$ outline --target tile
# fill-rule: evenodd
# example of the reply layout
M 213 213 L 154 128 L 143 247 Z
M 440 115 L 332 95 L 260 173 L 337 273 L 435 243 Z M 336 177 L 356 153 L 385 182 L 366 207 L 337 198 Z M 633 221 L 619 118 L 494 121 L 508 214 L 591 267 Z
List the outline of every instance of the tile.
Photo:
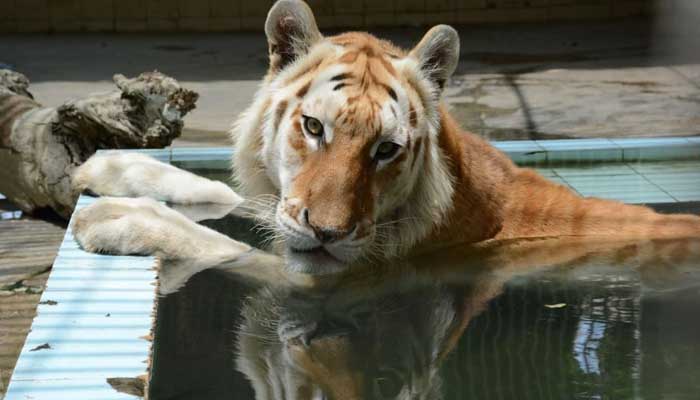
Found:
M 572 186 L 568 184 L 568 182 L 561 178 L 557 177 L 546 177 L 546 179 L 557 184 L 567 187 L 572 190 L 577 191 Z
M 600 177 L 607 176 L 630 175 L 637 175 L 637 173 L 630 167 L 624 164 L 603 164 L 584 167 L 561 167 L 553 168 L 554 173 L 566 178 L 570 177 L 585 176 L 593 176 Z
M 109 32 L 114 31 L 114 23 L 113 19 L 109 18 L 103 18 L 99 19 L 83 19 L 82 24 L 82 30 L 89 32 Z
M 398 13 L 404 12 L 407 13 L 423 13 L 426 8 L 426 3 L 422 0 L 402 0 L 395 3 L 395 11 Z
M 627 163 L 630 167 L 641 174 L 647 175 L 658 174 L 674 174 L 690 172 L 700 172 L 700 161 L 668 161 L 666 162 L 643 162 Z
M 49 14 L 49 0 L 23 0 L 21 1 L 15 1 L 15 9 L 17 20 L 44 20 L 48 22 Z
M 50 22 L 48 18 L 44 19 L 17 19 L 16 21 L 17 25 L 16 26 L 17 30 L 16 33 L 44 33 L 48 31 L 50 26 Z
M 537 141 L 527 140 L 521 140 L 517 141 L 491 141 L 490 143 L 495 147 L 505 152 L 524 152 L 541 151 L 545 149 L 535 142 Z
M 87 253 L 79 249 L 70 228 L 66 233 L 41 300 L 52 300 L 53 305 L 40 304 L 14 371 L 7 395 L 8 399 L 26 398 L 52 400 L 81 398 L 100 399 L 125 399 L 133 397 L 116 393 L 106 381 L 109 376 L 137 376 L 146 373 L 147 365 L 142 362 L 149 357 L 151 343 L 142 338 L 150 333 L 152 325 L 151 315 L 155 298 L 154 284 L 156 277 L 153 257 L 119 257 Z M 95 198 L 80 196 L 76 210 L 94 202 Z M 34 352 L 29 350 L 49 342 L 51 350 Z M 168 149 L 156 151 L 169 156 Z
M 365 6 L 364 11 L 365 15 L 376 13 L 390 13 L 394 11 L 394 2 L 388 1 L 368 1 L 370 2 L 365 2 Z
M 461 0 L 456 3 L 457 8 L 460 9 L 476 9 L 485 8 L 486 6 L 486 0 Z
M 631 203 L 675 202 L 675 199 L 659 187 L 650 182 L 638 175 L 622 175 L 600 176 L 589 175 L 583 176 L 567 176 L 565 179 L 571 186 L 583 196 L 592 197 L 597 197 L 616 200 Z
M 64 0 L 62 1 L 52 1 L 48 3 L 50 19 L 52 20 L 74 19 L 82 14 L 81 13 L 81 0 Z M 13 1 L 9 1 L 8 3 L 13 3 Z M 82 2 L 85 3 L 84 0 Z
M 620 148 L 609 139 L 563 139 L 561 140 L 536 140 L 535 142 L 547 151 L 563 151 L 586 150 L 591 150 L 596 149 L 600 150 L 615 149 Z
M 665 147 L 682 146 L 687 145 L 687 138 L 612 138 L 611 141 L 624 149 L 631 148 L 654 147 Z
M 205 160 L 230 160 L 233 153 L 231 149 L 226 147 L 214 147 L 210 148 L 176 148 L 171 151 L 173 161 L 182 161 Z
M 437 12 L 431 12 L 436 9 L 433 7 L 428 12 L 424 14 L 425 22 L 426 25 L 451 24 L 456 22 L 458 13 L 453 11 Z
M 543 148 L 534 141 L 526 140 L 521 141 L 494 141 L 490 143 L 508 155 L 512 160 L 518 164 L 524 165 L 543 164 L 546 162 L 546 154 Z
M 660 194 L 669 195 L 662 190 L 662 189 L 652 185 L 631 185 L 627 186 L 611 185 L 602 185 L 573 183 L 566 181 L 582 195 L 600 195 L 604 194 L 627 195 L 654 194 Z
M 109 399 L 114 400 L 124 399 L 125 400 L 132 400 L 136 398 L 132 395 L 119 393 L 114 390 L 104 377 L 82 377 L 74 381 L 47 379 L 13 380 L 8 387 L 7 399 L 62 400 L 84 399 L 103 400 Z
M 178 28 L 177 20 L 174 18 L 169 18 L 149 17 L 147 21 L 147 27 L 149 31 L 156 32 L 175 32 Z
M 689 172 L 667 173 L 645 173 L 644 177 L 650 181 L 656 184 L 664 185 L 673 184 L 682 184 L 693 185 L 699 188 L 700 184 L 700 171 L 698 172 Z
M 80 4 L 82 16 L 95 19 L 112 19 L 114 16 L 114 7 L 113 0 L 81 0 Z
M 114 2 L 114 8 L 115 14 L 117 21 L 124 18 L 133 19 L 145 19 L 147 15 L 147 8 L 142 0 L 120 0 Z
M 358 27 L 363 26 L 364 22 L 362 15 L 341 14 L 343 15 L 334 15 L 335 25 L 336 28 L 354 28 Z
M 536 152 L 514 153 L 509 153 L 508 155 L 514 163 L 521 165 L 546 165 L 547 162 L 546 153 L 545 151 L 534 151 Z
M 208 19 L 209 26 L 209 30 L 215 32 L 225 32 L 236 31 L 240 29 L 241 23 L 241 19 L 237 17 L 212 17 Z
M 229 17 L 238 17 L 240 13 L 240 1 L 234 0 L 210 0 L 210 12 L 212 17 L 222 18 Z
M 16 13 L 16 6 L 15 1 L 0 1 L 0 15 L 2 16 L 0 20 L 15 20 L 17 16 Z M 64 4 L 68 9 L 67 4 Z M 78 0 L 71 0 L 76 1 Z
M 365 25 L 368 27 L 385 27 L 393 25 L 395 22 L 394 14 L 390 13 L 376 13 L 372 12 L 365 15 Z
M 177 21 L 178 21 L 178 30 L 186 32 L 205 32 L 209 30 L 209 17 L 179 17 Z
M 623 155 L 621 150 L 615 149 L 599 149 L 601 150 L 583 149 L 585 150 L 551 151 L 547 151 L 547 162 L 560 164 L 565 163 L 579 164 L 581 165 L 592 164 L 598 162 L 621 162 Z
M 558 178 L 557 174 L 556 173 L 553 169 L 545 168 L 532 168 L 534 171 L 541 175 L 545 177 L 553 177 Z
M 172 156 L 172 164 L 180 168 L 189 169 L 216 169 L 229 170 L 231 165 L 232 150 L 229 148 L 222 147 L 220 148 L 192 148 L 194 149 L 181 148 L 173 149 Z
M 221 170 L 227 170 L 231 168 L 231 162 L 228 160 L 190 160 L 186 161 L 174 161 L 170 164 L 179 168 L 187 170 L 200 170 L 204 169 Z
M 178 13 L 179 17 L 208 17 L 210 14 L 210 0 L 199 0 L 195 1 L 187 0 L 181 0 L 178 5 Z
M 578 21 L 588 19 L 594 19 L 607 18 L 611 16 L 611 9 L 609 4 L 604 3 L 602 4 L 589 4 L 552 6 L 548 8 L 549 12 L 547 17 L 551 20 L 574 20 Z
M 354 0 L 333 0 L 333 7 L 336 14 L 361 14 L 363 11 L 363 2 L 358 1 Z
M 686 138 L 639 138 L 635 139 L 613 139 L 611 140 L 623 148 L 623 159 L 628 162 L 641 161 L 688 159 L 700 159 L 700 143 L 695 144 Z
M 52 18 L 50 22 L 52 31 L 53 30 L 56 32 L 77 32 L 81 31 L 83 25 L 83 21 L 77 18 L 67 19 L 56 19 Z
M 696 192 L 694 191 L 690 192 L 676 191 L 673 191 L 669 192 L 673 197 L 679 201 L 683 202 L 692 201 L 700 201 L 700 192 Z
M 136 149 L 114 150 L 98 150 L 97 154 L 123 153 L 138 153 L 147 155 L 152 157 L 160 161 L 166 162 L 170 161 L 171 155 L 171 151 L 170 147 L 165 149 Z
M 700 199 L 700 185 L 689 185 L 685 186 L 667 186 L 662 188 L 672 195 L 675 193 L 683 196 L 694 195 L 699 196 L 696 198 Z
M 646 175 L 647 179 L 668 193 L 677 198 L 679 198 L 678 193 L 681 197 L 686 198 L 690 195 L 700 194 L 700 173 L 679 173 L 677 174 L 652 174 Z M 699 196 L 694 199 L 700 199 L 700 196 Z
M 273 0 L 259 0 L 255 1 L 241 1 L 240 6 L 241 17 L 265 17 L 270 9 L 274 2 Z M 264 21 L 263 24 L 256 25 L 256 27 L 260 28 L 264 26 Z
M 240 27 L 242 31 L 246 31 L 259 32 L 264 26 L 266 18 L 263 16 L 254 16 L 246 15 L 242 9 L 241 21 L 240 19 Z M 243 4 L 251 3 L 248 1 L 244 1 Z
M 692 187 L 684 186 L 674 187 L 664 186 L 660 189 L 669 195 L 679 200 L 682 198 L 686 199 L 685 202 L 689 197 L 693 200 L 700 200 L 700 188 L 696 187 Z
M 14 19 L 10 20 L 4 19 L 0 19 L 0 33 L 13 33 L 17 32 L 17 28 L 18 22 Z
M 700 159 L 700 147 L 690 146 L 686 145 L 686 147 L 659 147 L 655 148 L 651 147 L 645 148 L 636 148 L 623 150 L 623 157 L 624 161 L 631 162 L 640 161 L 638 160 L 647 161 L 680 160 L 689 159 L 687 160 Z
M 609 179 L 611 177 L 584 177 L 590 179 L 582 179 L 582 177 L 569 177 L 564 179 L 571 185 L 582 191 L 590 191 L 592 190 L 601 192 L 604 191 L 624 191 L 629 192 L 633 191 L 656 190 L 662 190 L 658 186 L 643 180 L 634 180 L 630 181 Z
M 394 25 L 402 27 L 417 27 L 421 26 L 425 24 L 425 15 L 422 13 L 396 13 L 394 16 Z
M 614 175 L 606 176 L 586 175 L 572 176 L 574 175 L 565 176 L 566 180 L 573 185 L 586 185 L 602 187 L 614 187 L 618 186 L 623 187 L 646 186 L 655 186 L 642 177 L 636 174 L 634 175 Z
M 146 8 L 148 17 L 172 18 L 176 18 L 180 15 L 179 5 L 177 1 L 167 0 L 148 0 L 141 3 L 142 7 Z
M 145 18 L 141 19 L 125 19 L 117 18 L 115 21 L 115 30 L 118 32 L 143 32 L 147 30 L 147 24 Z

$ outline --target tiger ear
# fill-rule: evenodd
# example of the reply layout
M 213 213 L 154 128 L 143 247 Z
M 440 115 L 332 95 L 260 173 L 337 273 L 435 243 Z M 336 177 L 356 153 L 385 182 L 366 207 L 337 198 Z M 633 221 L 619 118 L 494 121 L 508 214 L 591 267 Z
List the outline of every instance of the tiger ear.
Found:
M 429 30 L 418 44 L 411 50 L 410 55 L 418 60 L 420 68 L 424 73 L 435 85 L 441 92 L 448 78 L 452 75 L 456 68 L 459 58 L 460 47 L 459 36 L 456 30 L 450 26 L 446 25 L 437 25 Z
M 265 26 L 265 32 L 268 40 L 270 60 L 270 72 L 276 73 L 300 56 L 304 55 L 312 45 L 321 40 L 322 36 L 317 26 L 313 13 L 307 4 L 300 0 L 280 0 L 273 5 L 268 14 Z

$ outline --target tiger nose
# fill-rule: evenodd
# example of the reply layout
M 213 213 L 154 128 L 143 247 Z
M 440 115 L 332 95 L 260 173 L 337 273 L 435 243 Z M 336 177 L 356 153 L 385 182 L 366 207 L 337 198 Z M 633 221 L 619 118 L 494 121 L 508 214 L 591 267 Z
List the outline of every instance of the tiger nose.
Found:
M 318 226 L 312 223 L 309 219 L 309 213 L 308 208 L 304 208 L 303 215 L 304 221 L 308 227 L 310 227 L 314 233 L 315 237 L 322 243 L 331 243 L 342 239 L 348 236 L 355 230 L 356 224 L 354 224 L 347 229 L 340 229 L 333 227 L 322 226 Z

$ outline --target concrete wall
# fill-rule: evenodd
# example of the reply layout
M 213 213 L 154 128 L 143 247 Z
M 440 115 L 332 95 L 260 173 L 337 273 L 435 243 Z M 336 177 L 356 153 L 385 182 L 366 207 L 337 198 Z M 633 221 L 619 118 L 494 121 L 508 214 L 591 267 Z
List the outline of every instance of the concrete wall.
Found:
M 129 32 L 162 31 L 202 32 L 261 30 L 272 0 L 0 0 L 0 32 Z M 424 25 L 440 23 L 461 24 L 577 20 L 621 17 L 651 13 L 655 6 L 655 0 L 388 0 L 309 0 L 310 4 L 316 15 L 321 28 L 353 28 Z M 658 0 L 659 5 L 670 7 L 679 0 Z

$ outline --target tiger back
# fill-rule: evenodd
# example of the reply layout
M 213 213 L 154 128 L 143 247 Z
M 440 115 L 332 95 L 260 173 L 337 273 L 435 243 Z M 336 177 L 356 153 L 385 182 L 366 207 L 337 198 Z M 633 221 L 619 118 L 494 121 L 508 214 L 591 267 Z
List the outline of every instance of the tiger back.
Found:
M 252 105 L 235 123 L 232 134 L 236 150 L 233 162 L 235 176 L 246 196 L 272 196 L 274 211 L 269 213 L 267 224 L 283 239 L 282 249 L 292 270 L 315 273 L 337 272 L 357 263 L 372 263 L 455 243 L 469 245 L 486 241 L 566 235 L 584 235 L 641 238 L 699 237 L 700 218 L 693 216 L 664 216 L 644 207 L 600 199 L 582 198 L 566 187 L 548 181 L 531 170 L 517 167 L 509 158 L 482 139 L 461 129 L 440 100 L 446 82 L 455 70 L 459 57 L 459 37 L 454 29 L 443 24 L 432 28 L 412 50 L 406 51 L 364 32 L 351 32 L 329 37 L 321 36 L 309 7 L 301 1 L 286 0 L 277 2 L 270 11 L 265 27 L 270 51 L 270 68 Z

